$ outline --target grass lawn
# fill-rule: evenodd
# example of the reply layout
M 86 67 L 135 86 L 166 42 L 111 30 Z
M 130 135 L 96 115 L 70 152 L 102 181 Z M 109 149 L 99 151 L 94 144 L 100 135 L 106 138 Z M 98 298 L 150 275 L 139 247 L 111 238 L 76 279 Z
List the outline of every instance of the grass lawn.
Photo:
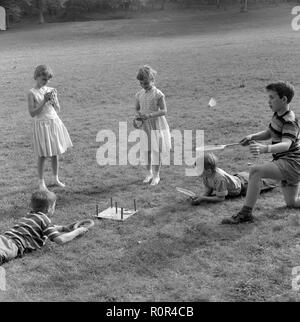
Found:
M 7 292 L 0 292 L 0 301 L 241 301 L 299 300 L 299 296 L 291 290 L 292 268 L 300 265 L 300 222 L 299 211 L 285 208 L 280 188 L 260 197 L 255 211 L 256 223 L 231 227 L 219 225 L 222 218 L 234 214 L 242 205 L 243 199 L 227 201 L 222 204 L 191 207 L 174 188 L 180 186 L 201 192 L 201 181 L 194 177 L 185 177 L 184 166 L 167 166 L 162 169 L 160 186 L 152 187 L 142 184 L 144 169 L 133 166 L 98 166 L 96 160 L 96 152 L 100 145 L 96 140 L 97 133 L 102 129 L 118 130 L 118 121 L 131 121 L 134 111 L 134 94 L 140 89 L 135 77 L 139 66 L 147 62 L 158 71 L 157 86 L 165 93 L 168 106 L 168 120 L 171 128 L 180 130 L 197 129 L 205 130 L 205 143 L 223 143 L 239 141 L 244 135 L 265 129 L 271 116 L 264 89 L 268 82 L 279 79 L 289 80 L 295 85 L 297 94 L 293 102 L 293 110 L 300 116 L 300 88 L 299 71 L 300 33 L 291 30 L 291 4 L 277 7 L 271 6 L 253 8 L 247 13 L 239 13 L 237 8 L 224 11 L 190 11 L 155 13 L 132 19 L 49 24 L 44 26 L 30 25 L 9 30 L 0 34 L 1 109 L 0 130 L 1 136 L 0 157 L 1 165 L 0 188 L 1 203 L 0 216 L 0 231 L 5 230 L 28 211 L 28 201 L 37 184 L 36 164 L 31 145 L 32 121 L 27 110 L 26 92 L 33 86 L 32 75 L 36 64 L 47 63 L 55 70 L 55 76 L 51 84 L 58 89 L 62 108 L 61 117 L 69 131 L 75 147 L 61 157 L 61 177 L 67 184 L 67 190 L 51 187 L 50 161 L 47 165 L 46 181 L 59 197 L 54 223 L 68 223 L 94 215 L 96 202 L 102 210 L 109 206 L 109 197 L 114 196 L 123 206 L 130 206 L 135 197 L 141 212 L 126 222 L 97 221 L 95 227 L 86 235 L 64 246 L 48 243 L 44 249 L 4 265 L 7 277 Z M 247 170 L 250 154 L 246 148 L 239 147 L 219 153 L 220 167 L 232 172 Z M 206 108 L 211 96 L 216 97 L 218 104 L 213 108 Z

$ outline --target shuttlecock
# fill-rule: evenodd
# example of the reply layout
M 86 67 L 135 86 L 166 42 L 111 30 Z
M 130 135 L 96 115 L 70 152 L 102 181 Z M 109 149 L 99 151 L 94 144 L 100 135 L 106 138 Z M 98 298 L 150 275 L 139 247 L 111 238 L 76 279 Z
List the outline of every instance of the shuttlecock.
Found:
M 213 107 L 216 106 L 216 100 L 213 98 L 211 98 L 208 104 L 209 107 Z

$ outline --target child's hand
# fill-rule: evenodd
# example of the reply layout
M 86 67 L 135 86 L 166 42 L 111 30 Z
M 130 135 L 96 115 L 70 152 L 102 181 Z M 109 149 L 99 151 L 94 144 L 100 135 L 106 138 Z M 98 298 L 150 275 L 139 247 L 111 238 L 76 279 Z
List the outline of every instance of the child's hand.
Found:
M 44 100 L 47 102 L 51 100 L 52 100 L 53 94 L 52 92 L 49 92 L 44 95 Z
M 149 115 L 147 114 L 140 113 L 139 117 L 143 120 L 145 120 L 149 119 Z
M 79 231 L 79 236 L 84 235 L 87 231 L 88 233 L 88 229 L 84 227 L 81 227 L 77 228 L 78 233 Z
M 263 153 L 267 153 L 267 146 L 263 144 L 257 143 L 259 142 L 252 141 L 250 144 L 250 151 L 256 158 L 259 154 Z
M 246 146 L 250 144 L 252 140 L 252 135 L 248 135 L 239 142 L 242 146 Z
M 192 205 L 199 205 L 203 200 L 204 199 L 200 196 L 196 197 L 191 197 L 191 201 Z

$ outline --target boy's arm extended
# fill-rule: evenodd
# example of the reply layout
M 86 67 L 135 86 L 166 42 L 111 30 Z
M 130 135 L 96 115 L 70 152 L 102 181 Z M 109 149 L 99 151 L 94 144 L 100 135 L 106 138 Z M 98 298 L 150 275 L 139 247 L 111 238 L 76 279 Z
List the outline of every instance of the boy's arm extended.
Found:
M 288 151 L 292 143 L 292 141 L 291 140 L 287 138 L 284 138 L 283 137 L 282 142 L 271 145 L 267 145 L 258 143 L 256 143 L 250 146 L 250 151 L 254 153 L 255 153 L 257 148 L 258 148 L 260 153 L 272 153 L 272 154 L 285 152 Z
M 72 240 L 77 237 L 81 235 L 82 235 L 88 231 L 89 230 L 83 227 L 80 227 L 74 230 L 74 231 L 62 234 L 59 236 L 53 239 L 54 242 L 60 245 L 64 244 L 71 241 Z
M 271 133 L 269 129 L 267 129 L 267 130 L 259 132 L 256 133 L 251 135 L 251 140 L 269 140 L 271 137 Z
M 203 195 L 205 196 L 201 196 L 196 199 L 200 202 L 209 202 L 216 203 L 221 202 L 225 200 L 225 196 L 207 196 Z
M 269 129 L 267 129 L 267 130 L 259 132 L 252 134 L 249 135 L 244 138 L 240 141 L 240 144 L 244 146 L 249 145 L 251 141 L 256 140 L 269 140 L 271 137 L 271 133 Z

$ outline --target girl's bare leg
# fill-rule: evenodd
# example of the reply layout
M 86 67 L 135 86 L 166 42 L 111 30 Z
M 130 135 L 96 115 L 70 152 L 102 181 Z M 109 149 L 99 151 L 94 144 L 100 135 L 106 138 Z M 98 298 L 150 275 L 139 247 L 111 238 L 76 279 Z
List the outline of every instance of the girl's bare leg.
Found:
M 38 157 L 38 169 L 39 185 L 39 189 L 43 190 L 47 189 L 44 179 L 44 170 L 45 162 L 46 158 L 44 157 Z
M 149 183 L 152 179 L 153 177 L 152 166 L 151 151 L 147 151 L 146 153 L 145 151 L 145 157 L 144 155 L 146 162 L 146 168 L 148 173 L 147 174 L 143 182 L 145 183 Z
M 59 165 L 58 156 L 52 156 L 51 159 L 52 168 L 54 177 L 55 177 L 55 184 L 62 188 L 65 187 L 65 184 L 60 181 L 58 177 L 58 173 Z
M 154 156 L 154 173 L 153 178 L 151 184 L 152 185 L 157 185 L 159 183 L 160 179 L 159 173 L 160 173 L 161 164 L 161 160 L 160 153 L 158 152 L 153 152 Z

